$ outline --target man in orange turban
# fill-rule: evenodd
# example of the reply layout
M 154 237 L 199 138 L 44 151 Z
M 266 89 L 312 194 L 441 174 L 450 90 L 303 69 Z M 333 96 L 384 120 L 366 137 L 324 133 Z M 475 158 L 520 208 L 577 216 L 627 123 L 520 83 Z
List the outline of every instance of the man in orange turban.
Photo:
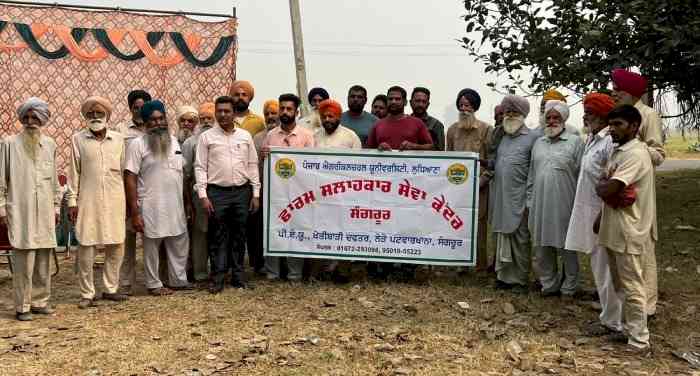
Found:
M 215 106 L 213 102 L 205 102 L 199 106 L 198 110 L 200 127 L 198 131 L 200 132 L 213 126 L 215 122 Z
M 265 129 L 264 119 L 260 116 L 255 114 L 250 111 L 249 107 L 254 97 L 254 88 L 250 82 L 242 80 L 236 80 L 231 85 L 229 92 L 230 97 L 232 97 L 234 101 L 234 120 L 237 128 L 246 129 L 253 137 L 258 133 Z
M 612 97 L 618 106 L 626 104 L 632 105 L 640 112 L 642 119 L 637 135 L 640 140 L 647 144 L 652 163 L 656 167 L 664 162 L 666 153 L 663 144 L 663 130 L 661 119 L 657 111 L 643 103 L 640 99 L 647 90 L 647 81 L 644 76 L 624 69 L 616 69 L 611 72 L 613 87 Z M 657 268 L 655 250 L 651 249 L 651 256 L 647 258 L 648 262 L 644 266 L 644 278 L 647 290 L 647 313 L 651 316 L 655 315 L 658 296 Z M 656 232 L 656 224 L 653 231 Z

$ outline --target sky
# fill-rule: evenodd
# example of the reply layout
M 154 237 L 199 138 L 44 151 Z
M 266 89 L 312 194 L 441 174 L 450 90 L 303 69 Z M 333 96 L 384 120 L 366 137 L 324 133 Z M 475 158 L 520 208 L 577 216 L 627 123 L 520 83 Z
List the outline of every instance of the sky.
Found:
M 463 0 L 444 0 L 428 2 L 413 0 L 367 0 L 343 1 L 301 0 L 301 9 L 308 87 L 322 86 L 346 108 L 347 89 L 356 83 L 368 88 L 369 102 L 375 94 L 385 93 L 388 86 L 399 85 L 410 91 L 414 86 L 424 86 L 431 90 L 430 114 L 443 121 L 446 127 L 457 119 L 455 100 L 458 92 L 466 87 L 476 89 L 483 99 L 477 117 L 491 123 L 494 108 L 503 97 L 485 85 L 497 77 L 483 73 L 484 66 L 473 61 L 456 40 L 465 35 Z M 260 114 L 264 101 L 285 92 L 296 93 L 296 81 L 288 0 L 195 1 L 191 0 L 154 0 L 147 2 L 132 0 L 93 0 L 87 1 L 61 0 L 65 4 L 109 6 L 231 14 L 233 6 L 237 7 L 239 46 L 236 78 L 250 80 L 257 91 L 251 108 Z M 532 97 L 528 124 L 534 125 L 537 121 L 539 98 Z M 580 128 L 582 112 L 580 104 L 573 107 L 569 123 Z

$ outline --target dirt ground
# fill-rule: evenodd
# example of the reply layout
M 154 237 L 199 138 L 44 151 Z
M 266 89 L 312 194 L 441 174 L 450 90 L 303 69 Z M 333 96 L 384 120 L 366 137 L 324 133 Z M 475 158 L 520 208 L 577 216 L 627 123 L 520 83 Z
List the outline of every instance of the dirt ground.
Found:
M 5 266 L 0 267 L 0 375 L 406 375 L 700 375 L 685 362 L 673 356 L 672 351 L 690 348 L 700 352 L 700 245 L 700 171 L 681 171 L 659 175 L 657 184 L 660 238 L 657 248 L 661 297 L 657 317 L 651 324 L 653 352 L 648 358 L 623 355 L 622 347 L 603 338 L 586 337 L 583 324 L 597 319 L 596 304 L 590 301 L 566 301 L 559 298 L 541 298 L 536 291 L 524 296 L 493 290 L 493 276 L 472 273 L 461 278 L 445 267 L 422 271 L 419 283 L 373 283 L 366 279 L 362 265 L 355 265 L 353 283 L 340 286 L 325 282 L 297 285 L 256 280 L 255 290 L 228 290 L 214 297 L 203 291 L 182 292 L 170 297 L 157 298 L 146 296 L 143 288 L 125 304 L 102 302 L 95 308 L 80 311 L 77 307 L 79 296 L 71 260 L 63 260 L 61 271 L 54 281 L 52 300 L 58 312 L 25 324 L 14 320 L 10 278 Z M 593 288 L 586 257 L 581 257 L 584 288 Z

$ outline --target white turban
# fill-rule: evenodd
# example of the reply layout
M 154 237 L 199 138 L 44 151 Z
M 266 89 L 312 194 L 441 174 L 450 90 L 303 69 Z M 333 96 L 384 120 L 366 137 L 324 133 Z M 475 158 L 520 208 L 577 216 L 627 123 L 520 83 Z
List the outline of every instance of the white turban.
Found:
M 197 109 L 196 110 L 193 106 L 187 105 L 183 105 L 178 108 L 177 113 L 177 120 L 180 121 L 180 120 L 183 116 L 187 114 L 191 114 L 195 116 L 195 117 L 199 115 Z
M 31 97 L 20 106 L 17 110 L 17 114 L 20 120 L 26 115 L 29 110 L 32 110 L 39 119 L 41 123 L 41 125 L 45 125 L 48 121 L 50 116 L 50 112 L 47 103 L 41 99 L 36 97 Z
M 550 110 L 554 110 L 559 113 L 562 118 L 562 121 L 565 122 L 569 119 L 569 107 L 565 102 L 557 100 L 548 100 L 545 104 L 545 116 Z

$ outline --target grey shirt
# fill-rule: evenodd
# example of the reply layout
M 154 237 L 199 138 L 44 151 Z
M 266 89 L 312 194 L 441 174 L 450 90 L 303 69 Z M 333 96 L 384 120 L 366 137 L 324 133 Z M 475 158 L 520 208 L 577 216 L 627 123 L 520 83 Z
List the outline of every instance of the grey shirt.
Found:
M 528 178 L 527 199 L 527 206 L 529 210 L 528 226 L 531 232 L 533 246 L 548 246 L 562 249 L 565 245 L 567 231 L 575 197 L 578 177 L 584 146 L 582 139 L 566 129 L 561 135 L 554 139 L 544 136 L 539 138 L 533 147 Z
M 362 143 L 363 147 L 365 147 L 368 136 L 371 129 L 375 124 L 378 120 L 374 115 L 365 111 L 358 117 L 352 116 L 349 111 L 344 111 L 341 116 L 341 124 L 348 128 L 352 130 L 359 136 Z
M 530 167 L 530 160 L 532 147 L 541 134 L 523 125 L 515 135 L 504 135 L 498 147 L 496 155 L 494 177 L 491 182 L 489 201 L 490 222 L 493 232 L 508 234 L 515 232 L 521 223 L 526 203 L 526 195 L 528 175 Z

